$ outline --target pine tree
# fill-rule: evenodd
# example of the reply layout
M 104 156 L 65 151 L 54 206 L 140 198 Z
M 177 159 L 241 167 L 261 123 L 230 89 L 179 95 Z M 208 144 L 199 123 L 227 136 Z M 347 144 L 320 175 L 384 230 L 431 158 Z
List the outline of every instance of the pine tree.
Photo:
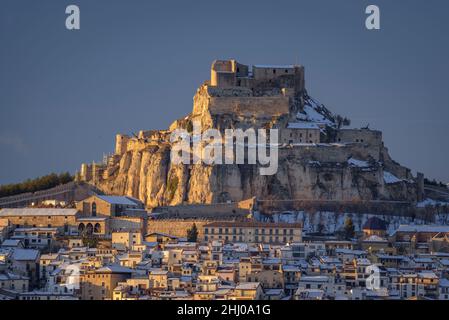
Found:
M 194 222 L 191 228 L 187 230 L 187 240 L 190 242 L 196 242 L 198 237 L 198 230 L 195 223 Z
M 353 222 L 351 218 L 350 217 L 345 220 L 345 224 L 344 228 L 345 238 L 348 240 L 354 237 L 355 233 L 355 230 Z

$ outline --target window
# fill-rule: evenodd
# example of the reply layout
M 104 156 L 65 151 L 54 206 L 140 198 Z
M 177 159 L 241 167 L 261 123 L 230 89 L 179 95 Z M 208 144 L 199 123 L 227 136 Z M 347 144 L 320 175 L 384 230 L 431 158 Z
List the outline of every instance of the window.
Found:
M 95 201 L 94 203 L 93 201 L 91 210 L 92 216 L 96 216 L 97 212 L 97 207 Z

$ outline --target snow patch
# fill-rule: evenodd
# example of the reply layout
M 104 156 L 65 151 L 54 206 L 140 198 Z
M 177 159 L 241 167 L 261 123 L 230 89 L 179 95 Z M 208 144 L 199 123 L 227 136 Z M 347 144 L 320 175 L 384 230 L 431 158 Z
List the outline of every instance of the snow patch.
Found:
M 369 163 L 366 161 L 360 160 L 353 158 L 351 158 L 347 160 L 348 164 L 351 166 L 357 167 L 364 168 L 370 167 Z
M 292 123 L 289 123 L 287 127 L 289 129 L 320 129 L 318 125 L 316 123 L 312 122 L 296 122 Z
M 423 201 L 417 203 L 417 207 L 420 208 L 424 208 L 430 206 L 448 206 L 449 204 L 449 202 L 444 202 L 435 200 L 428 198 Z
M 429 222 L 422 219 L 403 216 L 393 216 L 389 214 L 377 215 L 367 213 L 363 214 L 349 213 L 340 213 L 324 211 L 315 213 L 300 211 L 288 211 L 281 213 L 274 214 L 268 217 L 263 215 L 256 211 L 253 217 L 258 221 L 268 222 L 297 223 L 299 222 L 303 224 L 303 233 L 310 233 L 317 232 L 320 230 L 324 233 L 332 233 L 343 228 L 346 219 L 351 217 L 356 231 L 362 231 L 363 226 L 370 217 L 377 217 L 383 220 L 387 223 L 387 233 L 392 234 L 402 225 L 429 225 Z M 449 212 L 435 213 L 435 218 L 432 224 L 445 226 L 449 226 Z
M 386 184 L 392 184 L 397 183 L 403 181 L 403 180 L 398 178 L 394 175 L 391 173 L 387 171 L 384 171 L 383 176 L 384 174 L 384 180 Z

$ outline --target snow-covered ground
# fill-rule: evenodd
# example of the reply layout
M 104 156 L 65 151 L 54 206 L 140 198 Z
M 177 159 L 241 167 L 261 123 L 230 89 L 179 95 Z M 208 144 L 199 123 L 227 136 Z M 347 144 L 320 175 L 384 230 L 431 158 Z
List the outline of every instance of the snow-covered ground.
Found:
M 424 208 L 428 206 L 449 206 L 449 202 L 438 201 L 433 199 L 428 198 L 423 201 L 418 203 L 417 202 L 417 207 L 420 208 Z
M 388 226 L 388 233 L 391 233 L 401 225 L 405 225 L 412 224 L 417 225 L 430 224 L 423 220 L 415 218 L 398 216 L 386 215 L 361 214 L 353 213 L 318 212 L 314 213 L 307 213 L 303 211 L 294 212 L 292 211 L 271 215 L 272 220 L 268 217 L 255 212 L 255 218 L 260 221 L 267 221 L 293 223 L 301 222 L 304 226 L 303 229 L 304 233 L 318 232 L 320 224 L 324 226 L 322 230 L 323 233 L 332 233 L 344 227 L 344 225 L 346 218 L 351 217 L 356 231 L 361 231 L 364 224 L 368 218 L 375 216 L 387 222 Z M 449 212 L 444 214 L 437 214 L 435 217 L 435 221 L 431 224 L 444 225 L 449 225 Z
M 310 97 L 305 103 L 303 111 L 297 113 L 297 119 L 303 121 L 307 121 L 323 125 L 330 125 L 330 126 L 334 125 L 333 121 L 327 117 L 323 112 L 324 106 Z

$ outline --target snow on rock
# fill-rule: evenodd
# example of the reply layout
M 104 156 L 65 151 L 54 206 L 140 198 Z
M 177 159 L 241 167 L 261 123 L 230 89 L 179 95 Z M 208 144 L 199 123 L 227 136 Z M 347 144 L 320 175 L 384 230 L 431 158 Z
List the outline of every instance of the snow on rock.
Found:
M 384 171 L 383 176 L 384 174 L 384 180 L 386 184 L 392 184 L 397 183 L 403 181 L 403 180 L 398 178 L 394 175 L 391 173 L 387 171 Z
M 347 160 L 348 164 L 351 166 L 357 167 L 364 168 L 370 167 L 369 163 L 367 161 L 359 160 L 358 160 L 354 158 L 351 158 Z
M 449 202 L 444 202 L 435 200 L 428 198 L 423 201 L 419 202 L 418 202 L 416 206 L 419 208 L 424 208 L 430 206 L 449 206 Z
M 334 124 L 322 114 L 317 111 L 316 109 L 309 105 L 305 105 L 303 111 L 304 112 L 300 112 L 296 115 L 298 120 L 308 121 L 321 124 L 327 124 L 329 125 Z

